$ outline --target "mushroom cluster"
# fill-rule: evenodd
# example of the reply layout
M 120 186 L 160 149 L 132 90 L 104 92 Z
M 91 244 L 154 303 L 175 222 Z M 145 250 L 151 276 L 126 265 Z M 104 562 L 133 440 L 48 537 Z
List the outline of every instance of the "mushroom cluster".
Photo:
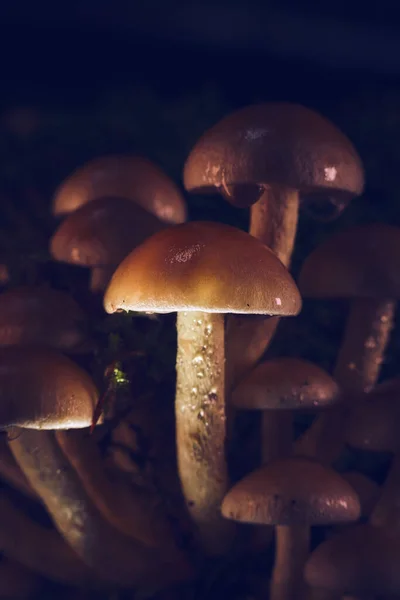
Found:
M 332 207 L 330 218 L 335 219 L 364 188 L 363 165 L 353 144 L 334 124 L 305 106 L 266 103 L 241 109 L 218 122 L 197 141 L 184 164 L 182 189 L 158 166 L 138 155 L 96 157 L 73 172 L 56 190 L 49 210 L 55 223 L 49 240 L 49 267 L 17 281 L 12 260 L 0 264 L 0 426 L 5 435 L 0 440 L 0 598 L 43 598 L 47 592 L 67 598 L 130 598 L 209 597 L 210 584 L 223 576 L 226 565 L 239 572 L 248 555 L 260 557 L 260 567 L 249 585 L 272 600 L 400 596 L 400 441 L 400 380 L 379 381 L 400 294 L 400 228 L 380 223 L 358 225 L 325 239 L 303 263 L 297 284 L 290 272 L 300 208 Z M 281 319 L 300 314 L 303 299 L 350 300 L 349 315 L 333 373 L 299 355 L 272 356 L 267 353 Z M 220 222 L 188 220 L 190 194 L 220 193 L 234 208 L 249 211 L 249 232 Z M 81 284 L 73 286 L 62 277 L 66 266 Z M 250 423 L 248 435 L 241 425 Z M 365 463 L 380 467 L 367 470 Z

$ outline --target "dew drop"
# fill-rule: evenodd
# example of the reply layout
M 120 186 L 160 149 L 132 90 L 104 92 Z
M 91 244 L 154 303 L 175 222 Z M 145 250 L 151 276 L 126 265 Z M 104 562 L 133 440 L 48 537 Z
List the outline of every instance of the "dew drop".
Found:
M 375 339 L 372 336 L 368 338 L 365 343 L 365 348 L 370 349 L 371 349 L 375 348 L 377 344 Z

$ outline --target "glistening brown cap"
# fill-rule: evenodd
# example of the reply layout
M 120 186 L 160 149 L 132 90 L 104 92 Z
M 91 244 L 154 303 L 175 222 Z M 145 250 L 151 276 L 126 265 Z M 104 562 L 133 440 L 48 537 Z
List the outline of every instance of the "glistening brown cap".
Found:
M 335 234 L 313 251 L 305 261 L 302 267 L 299 279 L 299 286 L 302 293 L 305 297 L 325 298 L 377 298 L 400 299 L 400 228 L 384 224 L 359 225 Z
M 236 407 L 249 410 L 280 409 L 316 409 L 332 405 L 337 401 L 339 394 L 338 386 L 331 376 L 319 367 L 310 362 L 294 358 L 280 358 L 261 363 L 246 378 L 242 380 L 232 393 L 232 402 Z
M 109 196 L 126 198 L 137 203 L 163 221 L 170 223 L 180 223 L 185 221 L 187 217 L 186 203 L 177 186 L 159 167 L 147 159 L 139 156 L 119 155 L 98 157 L 90 161 L 72 173 L 61 185 L 56 192 L 53 201 L 53 215 L 63 215 L 72 212 L 86 203 L 104 196 Z
M 16 426 L 33 429 L 63 429 L 88 427 L 92 421 L 93 411 L 98 399 L 98 394 L 95 386 L 89 375 L 73 362 L 58 352 L 49 349 L 9 347 L 0 349 L 0 427 Z
M 350 485 L 335 471 L 309 459 L 297 457 L 275 461 L 256 470 L 234 486 L 223 499 L 222 514 L 227 518 L 247 523 L 278 525 L 289 525 L 299 523 L 314 525 L 326 525 L 357 520 L 360 515 L 360 505 L 357 495 Z
M 63 220 L 51 239 L 50 250 L 53 257 L 59 261 L 89 267 L 117 265 L 133 248 L 141 243 L 148 237 L 165 226 L 159 219 L 139 206 L 124 198 L 115 198 L 103 197 L 82 206 Z
M 129 310 L 160 313 L 187 311 L 281 315 L 297 315 L 301 308 L 301 298 L 291 276 L 276 256 L 258 240 L 240 230 L 227 225 L 204 222 L 193 222 L 171 227 L 154 235 L 126 257 L 114 274 L 105 295 L 104 304 L 106 311 L 110 313 L 120 310 Z
M 268 103 L 245 107 L 227 116 L 206 132 L 195 145 L 186 162 L 184 170 L 184 185 L 187 190 L 205 192 L 218 188 L 229 190 L 229 186 L 241 184 L 278 184 L 298 190 L 303 193 L 322 191 L 334 191 L 350 197 L 361 194 L 364 186 L 364 175 L 360 158 L 348 138 L 332 123 L 314 111 L 299 105 L 287 103 Z M 247 206 L 258 199 L 254 198 Z M 236 202 L 234 194 L 231 201 Z

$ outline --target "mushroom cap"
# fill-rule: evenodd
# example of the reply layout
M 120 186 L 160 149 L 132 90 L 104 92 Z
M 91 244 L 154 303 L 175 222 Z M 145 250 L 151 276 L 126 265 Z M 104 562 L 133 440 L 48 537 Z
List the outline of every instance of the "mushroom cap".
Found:
M 59 216 L 73 212 L 81 206 L 93 200 L 106 196 L 126 198 L 140 205 L 163 221 L 173 224 L 185 222 L 187 217 L 186 203 L 177 186 L 162 169 L 147 159 L 140 156 L 116 155 L 102 157 L 91 160 L 73 172 L 60 186 L 56 191 L 53 201 L 53 214 Z
M 335 471 L 307 458 L 296 457 L 287 459 L 280 459 L 263 466 L 247 476 L 233 487 L 224 498 L 222 505 L 222 513 L 224 517 L 245 523 L 279 525 L 288 525 L 302 523 L 313 525 L 327 525 L 354 521 L 360 517 L 360 506 L 358 498 L 352 487 Z
M 299 287 L 304 297 L 325 298 L 379 298 L 400 299 L 400 228 L 385 224 L 372 224 L 356 226 L 333 235 L 313 251 L 304 262 L 299 278 Z
M 203 134 L 190 153 L 184 168 L 184 185 L 187 190 L 206 192 L 220 188 L 226 192 L 229 200 L 238 206 L 235 194 L 229 197 L 229 186 L 248 184 L 277 184 L 292 188 L 306 194 L 323 191 L 335 192 L 349 198 L 362 193 L 364 182 L 363 168 L 357 152 L 347 137 L 328 120 L 312 110 L 299 105 L 287 103 L 267 103 L 245 107 L 227 116 Z M 239 206 L 248 206 L 259 199 L 253 194 L 247 202 L 240 197 Z
M 396 378 L 379 385 L 372 391 L 362 397 L 362 401 L 355 404 L 348 416 L 346 427 L 346 440 L 349 445 L 355 448 L 380 452 L 397 452 L 400 445 L 399 433 L 400 427 L 400 378 Z
M 161 229 L 164 225 L 159 219 L 139 206 L 124 198 L 116 198 L 104 197 L 87 203 L 68 216 L 60 225 L 53 236 L 50 243 L 50 251 L 54 259 L 59 261 L 87 267 L 98 267 L 118 264 L 133 248 L 141 243 L 148 237 Z
M 336 403 L 339 395 L 339 389 L 337 384 L 327 372 L 310 362 L 294 358 L 279 358 L 259 364 L 234 390 L 231 397 L 232 402 L 236 407 L 249 410 L 282 409 L 316 409 L 326 407 Z
M 321 544 L 311 555 L 305 567 L 305 578 L 308 584 L 314 587 L 337 592 L 341 594 L 367 594 L 375 596 L 375 594 L 400 594 L 400 540 L 398 536 L 392 534 L 384 528 L 367 525 L 360 525 L 349 529 L 335 536 Z
M 379 485 L 374 481 L 360 472 L 354 471 L 349 471 L 340 475 L 351 485 L 357 494 L 360 502 L 361 510 L 361 518 L 370 516 L 375 505 L 380 496 L 381 491 Z
M 88 340 L 86 333 L 86 316 L 74 299 L 64 292 L 41 286 L 23 286 L 11 289 L 0 294 L 0 346 L 19 345 L 46 345 L 64 351 L 79 351 L 89 347 L 84 345 Z
M 91 423 L 94 409 L 98 399 L 96 387 L 88 374 L 68 358 L 53 350 L 33 347 L 28 348 L 10 347 L 0 349 L 0 428 L 15 426 L 33 429 L 63 429 L 88 427 Z
M 131 310 L 147 312 L 164 313 L 180 311 L 198 311 L 224 313 L 240 313 L 282 315 L 297 315 L 301 307 L 301 299 L 294 281 L 286 269 L 272 251 L 255 238 L 234 227 L 217 223 L 193 222 L 171 227 L 154 235 L 128 255 L 115 272 L 105 295 L 104 304 L 106 311 L 110 313 L 120 310 Z

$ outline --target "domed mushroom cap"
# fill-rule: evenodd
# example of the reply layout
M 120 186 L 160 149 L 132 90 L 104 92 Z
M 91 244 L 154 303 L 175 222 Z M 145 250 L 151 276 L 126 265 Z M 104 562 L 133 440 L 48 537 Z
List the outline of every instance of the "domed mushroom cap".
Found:
M 302 293 L 305 297 L 326 298 L 383 298 L 400 299 L 400 228 L 384 224 L 373 224 L 357 226 L 342 232 L 336 233 L 313 251 L 303 264 L 299 279 L 299 286 Z
M 31 345 L 35 344 L 49 346 L 60 350 L 73 352 L 83 350 L 88 339 L 86 332 L 86 318 L 84 313 L 72 297 L 63 292 L 46 287 L 32 286 L 23 286 L 6 291 L 0 294 L 0 346 L 19 345 Z
M 234 390 L 231 398 L 234 405 L 239 408 L 248 410 L 281 409 L 316 409 L 332 405 L 337 401 L 339 394 L 339 389 L 337 384 L 327 372 L 310 362 L 294 358 L 279 358 L 262 363 L 256 367 Z
M 63 429 L 88 427 L 91 423 L 94 408 L 97 402 L 98 394 L 94 384 L 89 375 L 68 358 L 53 350 L 38 348 L 26 348 L 11 347 L 0 349 L 0 427 L 16 426 L 33 429 Z
M 346 440 L 349 445 L 355 448 L 380 452 L 396 452 L 400 446 L 399 432 L 400 428 L 400 378 L 395 378 L 378 386 L 364 397 L 362 402 L 355 404 L 348 417 L 346 427 Z
M 160 220 L 139 206 L 123 198 L 111 198 L 107 197 L 95 200 L 81 207 L 71 214 L 62 222 L 53 236 L 50 243 L 50 250 L 53 257 L 59 261 L 89 267 L 116 265 L 136 246 L 143 242 L 146 238 L 165 227 Z
M 329 540 L 318 546 L 309 559 L 305 569 L 305 578 L 308 584 L 313 587 L 333 591 L 342 594 L 364 594 L 373 595 L 400 594 L 400 539 L 383 528 L 366 525 L 362 525 L 350 529 L 333 537 Z
M 58 216 L 73 212 L 83 205 L 93 200 L 106 196 L 126 198 L 137 203 L 163 221 L 176 224 L 186 221 L 187 215 L 186 203 L 177 186 L 158 166 L 143 157 L 135 156 L 121 156 L 117 155 L 97 158 L 90 161 L 72 173 L 61 185 L 56 192 L 53 201 L 53 214 Z
M 184 185 L 187 190 L 205 192 L 215 188 L 229 189 L 229 186 L 241 184 L 278 184 L 290 187 L 304 193 L 331 190 L 349 197 L 361 194 L 364 184 L 364 175 L 360 158 L 348 138 L 329 121 L 317 113 L 302 106 L 288 103 L 267 103 L 247 107 L 232 113 L 206 132 L 195 145 L 186 162 L 184 170 Z
M 380 496 L 381 491 L 379 486 L 376 482 L 359 472 L 355 471 L 349 471 L 340 475 L 353 487 L 359 499 L 361 508 L 361 517 L 369 517 Z
M 296 315 L 301 309 L 301 299 L 296 286 L 288 271 L 271 251 L 259 241 L 238 229 L 217 223 L 193 222 L 168 228 L 154 235 L 128 255 L 115 272 L 105 295 L 104 304 L 106 311 L 110 313 L 120 310 L 130 310 L 160 313 L 182 311 L 192 311 L 286 315 Z
M 275 461 L 256 470 L 234 486 L 223 500 L 222 511 L 223 517 L 246 523 L 278 525 L 289 525 L 299 523 L 306 523 L 310 525 L 326 525 L 354 521 L 360 517 L 360 506 L 358 498 L 352 487 L 336 472 L 309 459 L 298 457 Z

